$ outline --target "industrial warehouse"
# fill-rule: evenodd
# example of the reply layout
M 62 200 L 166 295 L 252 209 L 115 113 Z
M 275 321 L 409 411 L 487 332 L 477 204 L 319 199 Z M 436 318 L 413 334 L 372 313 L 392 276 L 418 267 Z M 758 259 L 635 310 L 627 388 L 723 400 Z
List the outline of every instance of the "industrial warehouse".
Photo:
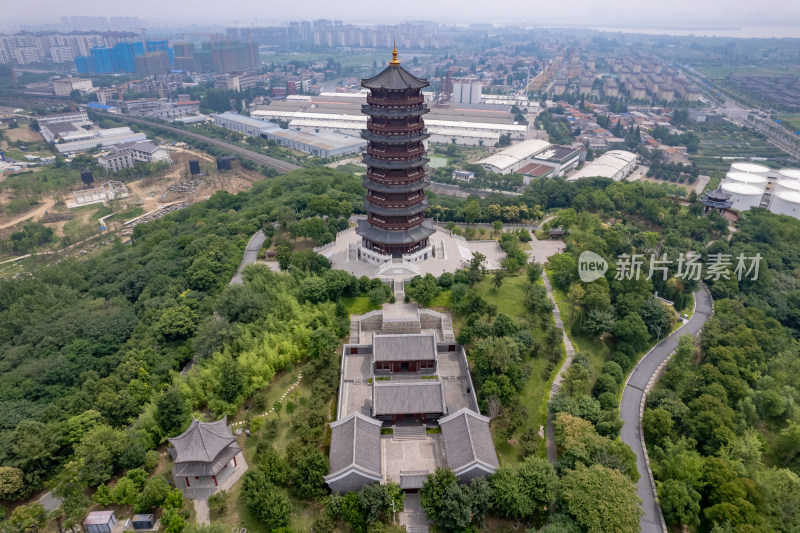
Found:
M 311 133 L 326 132 L 338 132 L 357 136 L 366 126 L 367 117 L 362 114 L 362 106 L 367 104 L 366 92 L 324 93 L 319 96 L 301 96 L 258 106 L 251 113 L 252 117 L 267 120 L 289 121 L 289 129 Z M 436 144 L 454 144 L 470 146 L 494 146 L 499 140 L 501 135 L 508 135 L 511 140 L 525 140 L 528 126 L 524 124 L 515 124 L 508 105 L 493 105 L 464 103 L 445 108 L 434 107 L 426 117 L 425 123 L 429 136 L 429 142 Z
M 315 156 L 324 158 L 361 152 L 366 148 L 366 142 L 358 137 L 335 132 L 317 131 L 312 132 L 282 129 L 275 123 L 230 112 L 214 115 L 215 125 L 250 136 L 261 137 L 275 142 L 284 147 L 308 153 Z

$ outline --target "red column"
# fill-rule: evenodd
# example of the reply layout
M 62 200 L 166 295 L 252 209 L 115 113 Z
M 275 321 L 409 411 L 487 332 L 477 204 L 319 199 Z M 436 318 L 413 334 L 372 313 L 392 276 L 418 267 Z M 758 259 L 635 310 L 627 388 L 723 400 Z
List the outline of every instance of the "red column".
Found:
M 218 486 L 217 479 L 216 475 L 213 475 L 212 478 L 215 484 L 215 486 Z
M 234 455 L 234 467 L 238 466 L 237 465 L 236 457 Z
M 190 483 L 188 477 L 185 478 L 186 484 L 187 485 L 185 486 L 190 487 Z

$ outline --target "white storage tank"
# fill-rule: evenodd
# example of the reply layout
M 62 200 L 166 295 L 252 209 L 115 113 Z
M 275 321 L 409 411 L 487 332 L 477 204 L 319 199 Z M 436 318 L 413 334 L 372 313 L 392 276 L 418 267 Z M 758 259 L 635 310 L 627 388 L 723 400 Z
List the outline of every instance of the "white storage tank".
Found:
M 774 187 L 774 192 L 783 191 L 795 191 L 800 192 L 800 179 L 782 178 L 777 181 Z
M 785 168 L 787 169 L 782 169 L 778 171 L 778 178 L 779 180 L 783 179 L 800 180 L 800 169 Z
M 770 209 L 773 213 L 778 214 L 787 215 L 795 218 L 800 219 L 800 192 L 796 191 L 783 190 L 775 193 L 771 204 Z
M 759 175 L 733 171 L 727 173 L 723 183 L 739 183 L 753 186 L 760 189 L 762 193 L 766 190 L 767 182 L 768 182 L 767 178 Z
M 758 164 L 746 162 L 736 162 L 731 164 L 731 172 L 740 172 L 744 173 L 760 175 L 760 176 L 767 177 L 770 171 L 769 168 Z
M 752 185 L 740 183 L 725 183 L 720 186 L 723 191 L 729 194 L 732 202 L 731 208 L 738 211 L 745 211 L 760 205 L 764 192 L 760 189 Z

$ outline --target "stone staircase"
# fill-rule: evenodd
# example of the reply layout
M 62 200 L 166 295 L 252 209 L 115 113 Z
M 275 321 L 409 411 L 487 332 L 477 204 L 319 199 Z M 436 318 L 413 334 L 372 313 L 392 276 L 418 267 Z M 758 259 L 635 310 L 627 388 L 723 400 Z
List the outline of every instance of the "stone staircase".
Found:
M 444 313 L 442 317 L 442 330 L 443 342 L 455 342 L 452 320 L 450 313 Z
M 350 344 L 360 344 L 360 322 L 357 320 L 351 320 L 350 329 Z
M 402 425 L 393 427 L 393 441 L 399 441 L 424 440 L 426 439 L 426 433 L 425 426 L 421 425 Z

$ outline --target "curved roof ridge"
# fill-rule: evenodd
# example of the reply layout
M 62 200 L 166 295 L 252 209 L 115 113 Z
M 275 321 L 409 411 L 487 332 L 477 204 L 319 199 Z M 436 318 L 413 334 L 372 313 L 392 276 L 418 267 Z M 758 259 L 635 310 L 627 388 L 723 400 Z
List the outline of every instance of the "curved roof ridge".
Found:
M 196 462 L 212 462 L 226 448 L 235 441 L 227 424 L 227 416 L 215 422 L 201 422 L 194 418 L 186 431 L 177 437 L 168 439 L 176 451 L 175 463 Z

